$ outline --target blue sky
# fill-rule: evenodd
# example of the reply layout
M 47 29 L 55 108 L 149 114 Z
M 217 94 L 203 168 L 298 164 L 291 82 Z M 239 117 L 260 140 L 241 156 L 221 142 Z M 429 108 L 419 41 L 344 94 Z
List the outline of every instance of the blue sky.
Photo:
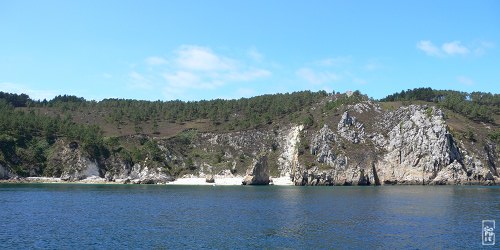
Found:
M 250 1 L 189 1 L 129 1 L 125 0 L 91 1 L 0 1 L 0 91 L 26 93 L 36 99 L 51 98 L 59 94 L 69 94 L 97 100 L 105 98 L 124 98 L 154 100 L 192 100 L 247 97 L 264 94 L 309 90 L 345 91 L 358 89 L 372 97 L 379 98 L 400 90 L 419 87 L 500 93 L 500 1 L 425 1 L 279 1 L 254 0 Z

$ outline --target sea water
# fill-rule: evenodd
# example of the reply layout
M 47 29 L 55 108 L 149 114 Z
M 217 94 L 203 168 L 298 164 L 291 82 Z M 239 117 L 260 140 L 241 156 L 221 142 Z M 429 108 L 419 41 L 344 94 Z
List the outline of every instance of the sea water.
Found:
M 230 249 L 320 249 L 343 248 L 367 249 L 378 248 L 417 248 L 424 249 L 447 248 L 482 248 L 482 220 L 495 220 L 500 223 L 500 187 L 458 186 L 390 186 L 368 187 L 306 187 L 284 186 L 189 186 L 58 184 L 0 184 L 0 249 L 48 248 L 53 249 L 133 249 L 142 248 L 165 249 L 197 249 L 201 248 Z M 496 235 L 500 234 L 498 225 Z

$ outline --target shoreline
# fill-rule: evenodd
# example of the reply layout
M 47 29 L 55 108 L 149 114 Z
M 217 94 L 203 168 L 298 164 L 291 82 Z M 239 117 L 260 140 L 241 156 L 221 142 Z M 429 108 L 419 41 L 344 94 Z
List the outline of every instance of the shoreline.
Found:
M 114 181 L 108 181 L 103 178 L 93 176 L 93 177 L 75 181 L 62 180 L 61 178 L 49 177 L 31 177 L 7 179 L 0 180 L 0 183 L 23 184 L 31 183 L 63 184 L 111 184 L 109 185 L 118 184 L 141 184 L 140 180 L 130 179 L 118 179 Z M 233 177 L 227 177 L 223 176 L 221 177 L 215 176 L 214 183 L 206 182 L 206 178 L 202 177 L 182 177 L 169 182 L 164 183 L 144 184 L 147 185 L 168 185 L 213 186 L 242 186 L 243 177 L 239 176 Z M 279 177 L 277 178 L 271 178 L 271 181 L 269 185 L 286 186 L 292 186 L 294 185 L 290 178 L 284 177 Z
M 172 181 L 164 183 L 141 183 L 141 180 L 137 179 L 118 179 L 114 181 L 108 181 L 103 178 L 93 176 L 88 178 L 76 181 L 61 180 L 61 178 L 47 177 L 30 177 L 6 179 L 0 179 L 0 184 L 45 184 L 96 184 L 117 185 L 122 184 L 131 185 L 135 185 L 139 184 L 144 185 L 161 185 L 184 186 L 243 186 L 242 181 L 244 177 L 238 176 L 233 177 L 221 176 L 214 176 L 214 183 L 207 183 L 205 177 L 188 176 L 176 179 Z M 454 183 L 438 184 L 404 183 L 396 183 L 376 185 L 365 185 L 368 186 L 486 186 L 500 186 L 500 183 L 493 182 L 487 183 L 469 182 L 467 183 Z M 272 179 L 268 186 L 295 186 L 289 177 L 277 177 Z M 366 186 L 364 185 L 332 185 L 335 186 Z

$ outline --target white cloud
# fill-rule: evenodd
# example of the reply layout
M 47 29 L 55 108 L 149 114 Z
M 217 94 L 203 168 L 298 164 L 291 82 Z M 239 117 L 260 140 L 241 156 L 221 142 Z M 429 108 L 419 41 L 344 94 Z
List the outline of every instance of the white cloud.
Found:
M 490 42 L 484 41 L 474 44 L 468 46 L 464 45 L 459 41 L 455 41 L 447 42 L 443 43 L 440 47 L 436 46 L 430 41 L 426 40 L 422 40 L 417 43 L 417 48 L 421 50 L 430 56 L 442 57 L 449 56 L 457 56 L 455 55 L 466 56 L 472 54 L 478 56 L 482 55 L 489 49 L 494 47 L 494 44 Z
M 423 40 L 417 43 L 417 48 L 425 52 L 427 55 L 432 56 L 440 56 L 441 54 L 440 49 L 434 45 L 431 41 L 425 40 Z
M 474 81 L 471 79 L 467 77 L 463 76 L 459 76 L 458 78 L 457 76 L 457 81 L 460 83 L 465 85 L 470 86 L 474 85 Z
M 0 84 L 0 91 L 19 94 L 25 94 L 29 95 L 31 99 L 36 100 L 51 99 L 58 95 L 56 91 L 52 90 L 46 90 L 32 89 L 26 85 L 13 83 L 9 82 L 3 82 L 1 83 Z
M 185 99 L 199 94 L 199 91 L 209 91 L 222 90 L 222 87 L 231 84 L 236 84 L 246 82 L 251 82 L 268 77 L 272 75 L 272 71 L 256 66 L 264 56 L 255 49 L 251 49 L 241 58 L 234 58 L 218 53 L 207 47 L 192 45 L 183 45 L 171 52 L 171 57 L 166 58 L 154 56 L 144 59 L 144 63 L 136 65 L 128 76 L 131 82 L 130 87 L 153 91 L 152 90 L 161 89 L 166 97 L 170 99 Z M 153 65 L 161 65 L 161 67 L 147 67 Z
M 474 52 L 474 54 L 478 56 L 485 54 L 486 50 L 490 49 L 495 47 L 495 44 L 491 42 L 486 41 L 482 41 L 475 47 Z
M 157 56 L 153 56 L 146 58 L 145 61 L 147 64 L 153 66 L 166 64 L 167 62 L 167 60 L 161 57 Z
M 363 67 L 364 70 L 369 71 L 375 71 L 383 68 L 383 65 L 379 63 L 375 62 L 370 62 L 366 64 Z
M 180 68 L 187 70 L 209 71 L 230 70 L 235 68 L 235 61 L 218 55 L 212 52 L 211 49 L 204 47 L 188 45 L 183 45 L 177 52 L 177 62 Z
M 352 57 L 350 56 L 340 56 L 338 57 L 326 58 L 318 61 L 314 64 L 316 64 L 320 66 L 330 66 L 328 67 L 337 66 L 342 66 L 348 64 L 350 64 L 352 61 Z
M 309 68 L 302 68 L 298 70 L 297 69 L 296 75 L 303 79 L 310 84 L 318 85 L 321 84 L 338 81 L 340 78 L 338 75 L 332 72 L 318 72 L 313 70 Z
M 443 52 L 449 55 L 465 55 L 469 53 L 469 49 L 462 45 L 460 41 L 452 41 L 454 42 L 444 43 L 442 46 L 442 48 Z
M 136 89 L 141 89 L 148 90 L 153 89 L 153 86 L 149 80 L 143 75 L 135 71 L 133 71 L 129 73 L 129 77 L 131 80 L 131 84 L 130 82 L 129 87 Z
M 146 78 L 142 75 L 134 71 L 133 71 L 129 73 L 130 78 L 136 81 L 146 81 Z
M 183 71 L 179 71 L 177 72 L 163 75 L 165 79 L 168 83 L 169 87 L 179 89 L 179 90 L 186 89 L 213 89 L 223 84 L 223 82 L 217 79 L 208 79 L 208 81 L 204 81 L 205 79 L 191 72 Z
M 253 60 L 257 62 L 261 62 L 263 58 L 263 56 L 256 48 L 252 48 L 248 50 L 247 55 Z

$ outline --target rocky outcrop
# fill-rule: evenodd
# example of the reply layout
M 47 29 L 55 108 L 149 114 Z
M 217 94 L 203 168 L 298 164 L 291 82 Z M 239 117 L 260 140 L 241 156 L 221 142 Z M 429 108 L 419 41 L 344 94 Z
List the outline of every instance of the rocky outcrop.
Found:
M 343 113 L 342 117 L 337 126 L 337 129 L 340 136 L 350 142 L 355 144 L 364 142 L 365 132 L 363 123 L 357 121 L 356 117 L 349 115 L 348 111 L 347 111 Z
M 364 101 L 327 112 L 321 109 L 322 118 L 315 117 L 315 125 L 306 128 L 302 125 L 284 122 L 263 127 L 225 133 L 188 131 L 183 138 L 138 138 L 142 141 L 153 140 L 156 146 L 150 151 L 142 151 L 144 160 L 133 162 L 131 155 L 125 155 L 117 148 L 103 159 L 91 159 L 77 142 L 57 141 L 51 150 L 44 175 L 69 181 L 81 181 L 98 182 L 102 180 L 110 182 L 152 184 L 169 182 L 180 176 L 200 177 L 212 184 L 217 178 L 240 177 L 246 174 L 243 181 L 245 185 L 268 185 L 271 175 L 297 185 L 373 185 L 396 184 L 460 184 L 498 185 L 500 181 L 498 168 L 500 161 L 498 146 L 492 141 L 465 142 L 455 138 L 456 134 L 450 130 L 440 109 L 423 105 L 409 105 L 383 112 L 376 102 Z M 11 179 L 16 177 L 8 166 L 0 164 L 0 179 Z M 25 176 L 34 176 L 30 172 Z
M 334 153 L 333 149 L 336 145 L 338 141 L 337 139 L 337 135 L 325 124 L 318 132 L 313 138 L 311 144 L 311 154 L 317 156 L 316 158 L 317 162 L 322 163 L 328 164 L 328 165 L 332 166 L 336 164 L 335 160 L 337 159 L 337 155 Z
M 205 180 L 206 183 L 215 183 L 215 180 L 213 175 L 209 174 L 210 175 L 206 175 Z
M 243 185 L 268 185 L 270 181 L 269 171 L 268 167 L 267 158 L 266 156 L 260 156 L 258 159 L 254 160 L 250 169 L 248 169 L 247 174 L 244 178 L 242 182 Z
M 105 175 L 105 179 L 109 181 L 116 181 L 121 182 L 127 180 L 125 179 L 130 179 L 130 174 L 132 170 L 132 166 L 131 162 L 128 161 L 117 155 L 111 155 L 109 159 L 105 162 L 107 168 L 106 171 Z
M 293 126 L 289 129 L 285 130 L 279 134 L 282 134 L 281 138 L 281 153 L 278 159 L 278 163 L 280 175 L 283 176 L 289 177 L 293 175 L 297 169 L 299 164 L 298 154 L 298 150 L 297 146 L 300 142 L 300 133 L 304 128 L 303 124 L 298 126 Z
M 55 153 L 50 156 L 49 161 L 49 165 L 62 166 L 62 173 L 58 176 L 52 176 L 54 177 L 58 177 L 65 181 L 77 181 L 89 178 L 97 179 L 103 177 L 100 171 L 97 161 L 89 158 L 79 147 L 78 143 L 74 142 L 67 143 L 63 141 L 59 141 L 56 145 L 56 150 L 54 150 Z
M 144 163 L 142 164 L 136 163 L 133 167 L 130 174 L 129 178 L 131 183 L 138 184 L 164 184 L 171 181 L 175 180 L 166 170 L 165 168 L 156 164 L 152 163 L 148 164 Z
M 469 182 L 467 174 L 464 170 L 463 166 L 459 163 L 456 161 L 453 162 L 440 171 L 439 172 L 435 178 L 431 181 L 431 184 L 435 184 L 439 185 L 446 184 L 466 184 Z
M 147 159 L 145 161 L 132 165 L 129 161 L 125 160 L 117 155 L 112 155 L 102 163 L 100 164 L 98 160 L 92 159 L 87 156 L 85 152 L 80 149 L 78 143 L 74 142 L 67 143 L 63 141 L 57 142 L 55 153 L 50 156 L 49 160 L 49 164 L 53 166 L 62 166 L 63 172 L 58 176 L 52 177 L 59 178 L 63 181 L 74 181 L 94 183 L 109 182 L 131 183 L 142 184 L 162 184 L 174 180 L 165 168 L 165 167 L 158 163 Z
M 1 164 L 0 165 L 0 179 L 9 179 L 14 177 L 14 176 L 9 169 L 5 167 Z
M 294 184 L 299 185 L 364 185 L 397 184 L 495 184 L 500 180 L 496 168 L 496 151 L 494 145 L 486 146 L 482 157 L 468 151 L 454 139 L 446 124 L 442 111 L 433 107 L 414 105 L 402 107 L 394 111 L 383 113 L 376 107 L 370 108 L 368 104 L 350 106 L 351 110 L 345 111 L 337 124 L 337 131 L 332 130 L 327 124 L 311 136 L 310 153 L 316 158 L 312 166 L 307 168 L 303 165 L 294 177 Z M 348 112 L 364 113 L 370 112 L 369 117 L 379 121 L 372 125 L 371 132 L 366 133 L 364 124 Z M 303 164 L 312 165 L 305 161 Z

